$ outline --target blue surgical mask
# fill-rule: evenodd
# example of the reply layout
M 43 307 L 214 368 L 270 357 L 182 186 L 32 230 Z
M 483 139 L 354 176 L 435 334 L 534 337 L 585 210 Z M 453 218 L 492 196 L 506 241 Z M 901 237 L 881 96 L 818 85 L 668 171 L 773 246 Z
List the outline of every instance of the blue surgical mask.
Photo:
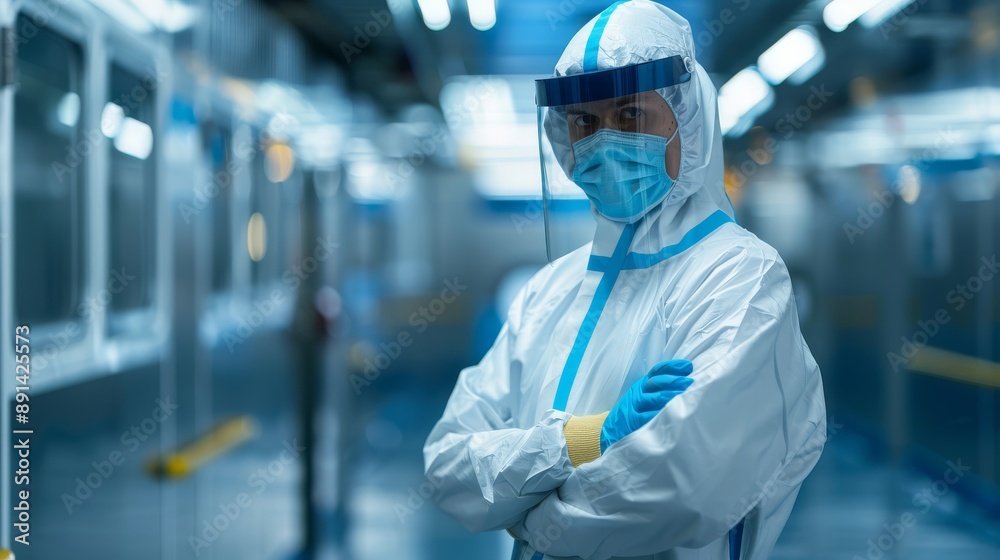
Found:
M 575 166 L 572 175 L 572 180 L 581 187 L 600 213 L 613 221 L 632 223 L 638 220 L 653 206 L 663 200 L 674 183 L 665 170 L 665 155 L 667 146 L 677 134 L 677 129 L 669 139 L 651 134 L 625 132 L 605 128 L 574 143 Z

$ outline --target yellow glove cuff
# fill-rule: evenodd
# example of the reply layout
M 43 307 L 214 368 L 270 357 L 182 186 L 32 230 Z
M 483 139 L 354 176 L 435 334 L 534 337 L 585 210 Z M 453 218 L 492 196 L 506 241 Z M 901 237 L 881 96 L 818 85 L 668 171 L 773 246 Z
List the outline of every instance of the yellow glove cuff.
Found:
M 577 467 L 583 464 L 594 460 L 601 456 L 600 443 L 601 429 L 608 412 L 595 415 L 581 416 L 574 416 L 568 419 L 564 426 L 564 433 L 567 444 L 569 458 L 573 466 Z

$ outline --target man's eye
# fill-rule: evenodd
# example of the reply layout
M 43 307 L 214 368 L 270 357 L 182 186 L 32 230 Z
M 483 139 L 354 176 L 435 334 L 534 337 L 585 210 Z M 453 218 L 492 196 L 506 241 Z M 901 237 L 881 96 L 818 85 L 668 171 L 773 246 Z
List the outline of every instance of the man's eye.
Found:
M 626 107 L 622 109 L 622 114 L 624 118 L 629 119 L 637 119 L 642 115 L 642 111 L 637 107 Z
M 583 128 L 593 126 L 596 122 L 596 116 L 589 114 L 579 114 L 574 117 L 574 124 L 578 127 Z

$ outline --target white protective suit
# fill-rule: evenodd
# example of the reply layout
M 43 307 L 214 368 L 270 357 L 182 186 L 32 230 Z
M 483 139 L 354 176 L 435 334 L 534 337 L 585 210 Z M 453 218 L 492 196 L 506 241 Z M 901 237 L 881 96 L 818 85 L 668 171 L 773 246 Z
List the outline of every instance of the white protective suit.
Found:
M 715 87 L 697 63 L 691 79 L 665 98 L 679 122 L 681 149 L 680 173 L 668 196 L 625 235 L 628 226 L 595 214 L 597 226 L 593 242 L 542 268 L 517 296 L 494 346 L 479 364 L 462 370 L 443 416 L 430 434 L 424 449 L 426 474 L 436 488 L 435 503 L 473 531 L 509 529 L 517 538 L 513 558 L 607 558 L 690 559 L 766 558 L 786 522 L 800 486 L 818 460 L 826 438 L 825 408 L 820 372 L 801 335 L 786 267 L 773 249 L 736 224 L 723 185 L 723 159 Z M 680 54 L 695 58 L 689 23 L 666 7 L 643 0 L 614 4 L 604 13 L 603 28 L 595 32 L 596 16 L 573 38 L 556 66 L 556 76 L 579 73 L 587 39 L 599 32 L 598 67 L 612 68 Z M 645 426 L 608 448 L 600 458 L 573 468 L 568 455 L 564 425 L 571 416 L 593 415 L 610 410 L 633 382 L 662 360 L 691 359 L 694 383 Z M 652 253 L 629 252 L 653 238 L 661 249 Z M 566 383 L 566 363 L 580 363 Z

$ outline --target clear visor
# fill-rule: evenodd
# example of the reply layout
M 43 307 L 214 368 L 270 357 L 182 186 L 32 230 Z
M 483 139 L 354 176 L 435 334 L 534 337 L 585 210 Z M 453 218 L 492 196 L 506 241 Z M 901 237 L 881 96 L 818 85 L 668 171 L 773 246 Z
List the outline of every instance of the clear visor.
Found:
M 680 144 L 677 120 L 666 100 L 671 88 L 690 79 L 690 63 L 677 56 L 650 62 L 602 71 L 536 81 L 536 92 L 547 249 L 550 262 L 593 239 L 594 221 L 591 215 L 574 210 L 589 202 L 595 211 L 609 220 L 624 223 L 636 223 L 665 198 L 678 174 L 680 159 Z

